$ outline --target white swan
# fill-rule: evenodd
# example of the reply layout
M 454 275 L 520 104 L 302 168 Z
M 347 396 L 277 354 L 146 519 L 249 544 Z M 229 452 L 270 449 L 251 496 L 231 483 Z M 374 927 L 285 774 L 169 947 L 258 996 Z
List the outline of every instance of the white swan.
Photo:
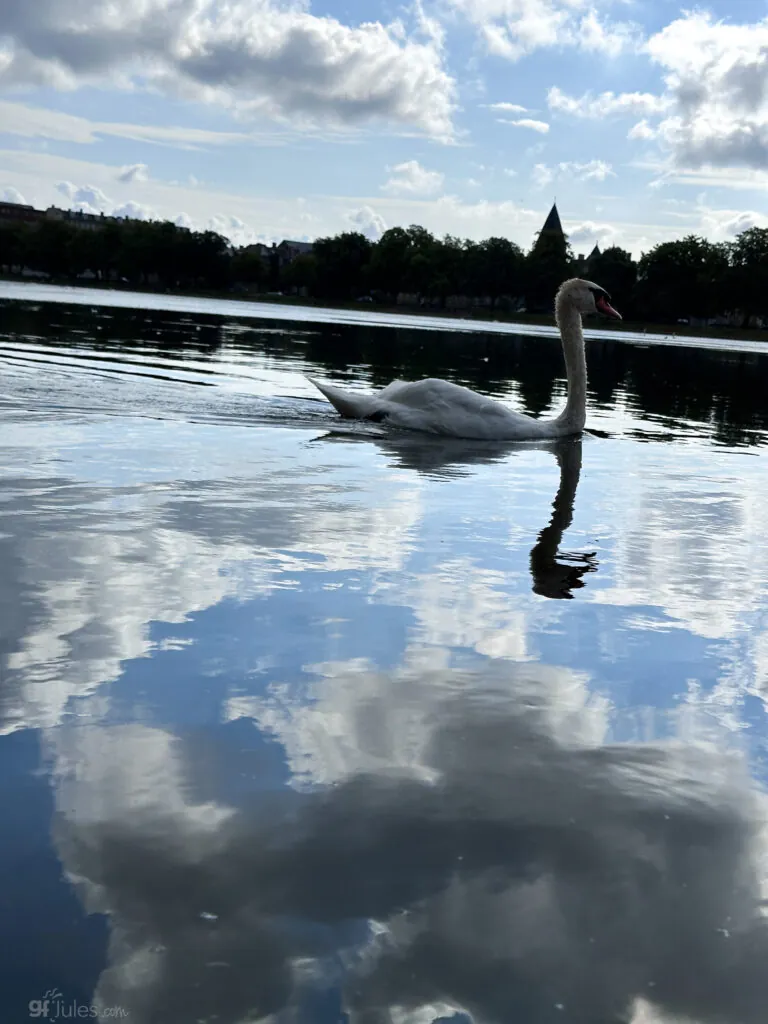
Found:
M 384 422 L 395 427 L 469 439 L 504 440 L 523 440 L 560 437 L 581 433 L 586 419 L 586 364 L 581 315 L 597 313 L 620 320 L 621 316 L 610 304 L 610 296 L 602 287 L 589 281 L 576 278 L 564 282 L 558 291 L 555 302 L 555 313 L 562 340 L 568 386 L 567 403 L 562 413 L 554 419 L 536 420 L 464 387 L 441 379 L 429 378 L 414 382 L 394 381 L 375 395 L 360 395 L 308 378 L 344 418 Z

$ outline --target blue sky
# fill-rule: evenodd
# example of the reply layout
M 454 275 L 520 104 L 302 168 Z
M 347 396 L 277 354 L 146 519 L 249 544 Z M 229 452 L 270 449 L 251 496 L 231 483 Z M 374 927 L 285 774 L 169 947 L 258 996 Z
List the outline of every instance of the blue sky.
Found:
M 418 222 L 435 232 L 478 238 L 502 233 L 527 249 L 555 197 L 577 253 L 599 243 L 623 245 L 638 255 L 657 242 L 695 232 L 720 241 L 753 224 L 764 225 L 768 156 L 768 4 L 762 0 L 722 0 L 691 11 L 667 0 L 419 0 L 403 4 L 382 0 L 113 0 L 5 0 L 0 48 L 0 196 L 13 200 L 167 218 L 199 228 L 213 227 L 237 241 L 310 238 L 356 227 L 374 238 L 387 227 Z

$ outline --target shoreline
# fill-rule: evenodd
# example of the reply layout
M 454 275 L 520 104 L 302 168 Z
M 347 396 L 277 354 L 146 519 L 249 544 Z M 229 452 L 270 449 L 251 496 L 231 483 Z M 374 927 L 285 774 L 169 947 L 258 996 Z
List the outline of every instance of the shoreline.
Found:
M 289 296 L 275 296 L 264 293 L 257 296 L 239 296 L 243 301 L 264 302 L 276 305 L 298 305 L 310 308 L 337 309 L 347 311 L 371 312 L 409 316 L 440 317 L 453 320 L 465 320 L 476 323 L 502 323 L 538 326 L 555 327 L 554 313 L 510 313 L 502 311 L 473 310 L 469 313 L 464 310 L 428 309 L 415 307 L 353 302 L 344 303 L 332 302 Z M 650 321 L 589 319 L 589 329 L 638 334 L 646 332 L 650 335 L 672 337 L 678 336 L 727 340 L 752 341 L 762 343 L 768 342 L 768 331 L 754 328 L 718 327 L 692 327 L 688 325 L 655 323 Z M 223 297 L 212 293 L 205 297 Z
M 120 284 L 106 285 L 97 281 L 40 280 L 0 274 L 0 284 L 61 289 L 77 289 L 158 297 L 167 296 L 182 299 L 205 299 L 236 302 L 244 304 L 280 306 L 347 312 L 397 315 L 405 317 L 442 319 L 467 322 L 477 326 L 494 323 L 536 327 L 555 328 L 554 314 L 539 313 L 513 313 L 483 309 L 453 310 L 358 302 L 333 302 L 305 297 L 231 291 L 187 290 L 170 291 L 157 288 L 136 288 Z M 667 339 L 682 338 L 750 342 L 765 345 L 768 341 L 768 331 L 754 328 L 697 327 L 681 324 L 660 324 L 647 321 L 605 321 L 591 318 L 588 326 L 590 331 L 649 335 L 649 344 L 656 336 Z M 0 296 L 1 301 L 23 301 L 19 299 Z

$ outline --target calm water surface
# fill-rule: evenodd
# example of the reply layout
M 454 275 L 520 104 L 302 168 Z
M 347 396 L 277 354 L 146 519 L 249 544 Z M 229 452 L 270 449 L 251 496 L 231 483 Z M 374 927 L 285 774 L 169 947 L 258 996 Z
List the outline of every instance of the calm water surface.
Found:
M 307 372 L 353 388 L 381 386 L 396 376 L 438 375 L 463 383 L 535 415 L 553 413 L 565 399 L 560 343 L 544 331 L 534 335 L 383 325 L 359 313 L 354 324 L 299 313 L 180 301 L 177 308 L 119 308 L 95 291 L 52 304 L 50 292 L 2 285 L 0 315 L 0 934 L 7 952 L 0 965 L 0 1021 L 101 1015 L 149 1024 L 264 1021 L 270 1024 L 428 1024 L 448 1020 L 481 1024 L 765 1024 L 768 1014 L 766 697 L 768 693 L 768 346 L 675 347 L 652 339 L 589 340 L 589 430 L 579 442 L 501 446 L 395 434 L 341 423 L 304 377 Z

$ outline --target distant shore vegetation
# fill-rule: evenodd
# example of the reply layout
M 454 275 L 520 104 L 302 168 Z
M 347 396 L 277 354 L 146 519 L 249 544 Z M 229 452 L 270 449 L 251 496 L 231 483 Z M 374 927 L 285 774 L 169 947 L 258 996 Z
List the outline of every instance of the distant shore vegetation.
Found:
M 615 246 L 576 258 L 565 235 L 540 233 L 527 254 L 514 242 L 498 236 L 476 241 L 449 236 L 438 238 L 421 226 L 388 229 L 376 242 L 357 232 L 345 232 L 306 243 L 236 247 L 214 231 L 194 231 L 168 222 L 114 221 L 84 228 L 75 223 L 44 219 L 36 223 L 0 223 L 0 271 L 9 276 L 24 275 L 71 283 L 85 280 L 106 285 L 185 291 L 232 292 L 256 298 L 275 293 L 331 303 L 367 302 L 388 306 L 417 307 L 468 315 L 549 313 L 557 286 L 569 276 L 585 276 L 606 288 L 625 319 L 636 323 L 721 325 L 740 328 L 768 326 L 768 229 L 751 227 L 730 242 L 714 243 L 694 235 L 656 245 L 636 262 L 629 252 Z

